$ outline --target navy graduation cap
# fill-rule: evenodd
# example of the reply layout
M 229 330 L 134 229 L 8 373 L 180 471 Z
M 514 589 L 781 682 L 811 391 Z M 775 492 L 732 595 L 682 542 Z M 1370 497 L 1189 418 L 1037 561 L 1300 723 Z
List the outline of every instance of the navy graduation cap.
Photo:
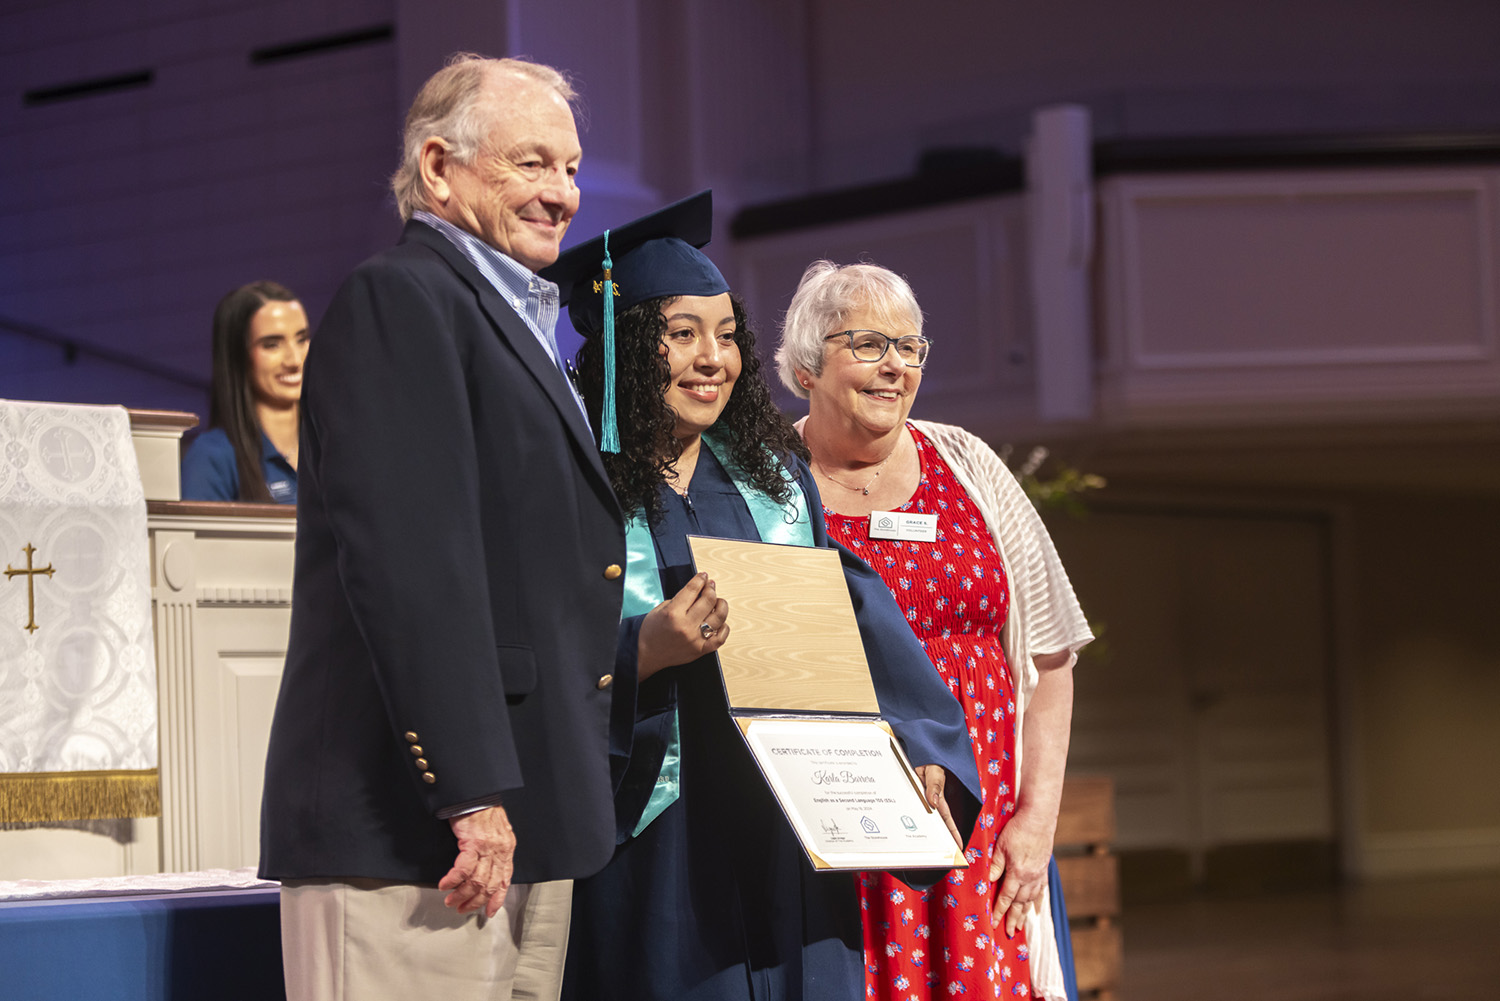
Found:
M 567 250 L 539 275 L 559 285 L 561 301 L 569 307 L 569 317 L 576 331 L 585 338 L 602 337 L 604 358 L 604 392 L 600 448 L 608 453 L 620 451 L 615 412 L 614 313 L 649 300 L 667 296 L 716 296 L 730 289 L 717 267 L 697 249 L 711 240 L 712 192 L 707 189 Z

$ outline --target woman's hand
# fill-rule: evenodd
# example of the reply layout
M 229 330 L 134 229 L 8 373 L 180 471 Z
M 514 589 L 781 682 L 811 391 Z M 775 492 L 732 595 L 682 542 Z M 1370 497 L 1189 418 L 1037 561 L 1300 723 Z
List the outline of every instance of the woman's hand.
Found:
M 964 841 L 957 828 L 944 793 L 946 773 L 942 766 L 934 764 L 914 766 L 914 770 L 924 787 L 924 795 L 929 805 L 935 809 L 944 822 L 960 849 L 964 849 Z
M 1024 715 L 1022 741 L 1026 751 L 1019 776 L 1017 810 L 999 833 L 990 872 L 995 897 L 992 913 L 993 926 L 998 929 L 1003 919 L 1007 937 L 1023 924 L 1026 908 L 1039 902 L 1047 880 L 1048 862 L 1052 852 L 1068 748 L 1073 694 L 1072 652 L 1065 650 L 1033 657 L 1040 675 Z
M 997 840 L 989 875 L 993 888 L 992 926 L 999 929 L 1003 917 L 1005 932 L 1008 938 L 1023 924 L 1026 910 L 1039 902 L 1048 878 L 1048 864 L 1052 851 L 1056 820 L 1055 816 L 1049 820 L 1023 807 L 1014 814 L 1002 829 Z
M 644 680 L 664 668 L 690 662 L 721 647 L 729 635 L 727 602 L 717 597 L 714 584 L 705 572 L 697 574 L 673 597 L 657 606 L 643 618 L 638 643 L 638 680 Z

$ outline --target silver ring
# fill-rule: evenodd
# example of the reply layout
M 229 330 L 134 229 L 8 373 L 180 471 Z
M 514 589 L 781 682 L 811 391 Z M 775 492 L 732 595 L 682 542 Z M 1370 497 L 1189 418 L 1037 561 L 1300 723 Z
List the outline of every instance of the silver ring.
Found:
M 706 621 L 699 626 L 699 630 L 702 636 L 705 640 L 710 639 L 714 634 L 716 630 Z

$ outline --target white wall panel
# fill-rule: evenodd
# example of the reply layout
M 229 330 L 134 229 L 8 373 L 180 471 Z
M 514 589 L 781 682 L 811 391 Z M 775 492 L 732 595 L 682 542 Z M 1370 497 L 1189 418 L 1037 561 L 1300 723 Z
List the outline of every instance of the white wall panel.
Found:
M 1084 652 L 1077 668 L 1070 770 L 1113 775 L 1116 781 L 1120 848 L 1182 848 L 1199 856 L 1217 846 L 1268 841 L 1336 839 L 1329 705 L 1331 616 L 1326 603 L 1326 539 L 1319 519 L 1251 510 L 1213 515 L 1190 510 L 1122 511 L 1095 511 L 1084 520 L 1058 519 L 1050 526 L 1089 618 L 1102 633 L 1101 647 Z
M 1102 183 L 1105 376 L 1101 391 L 1108 421 L 1119 424 L 1276 422 L 1317 417 L 1472 416 L 1500 412 L 1500 323 L 1496 320 L 1499 170 L 1428 169 L 1161 175 L 1111 178 Z

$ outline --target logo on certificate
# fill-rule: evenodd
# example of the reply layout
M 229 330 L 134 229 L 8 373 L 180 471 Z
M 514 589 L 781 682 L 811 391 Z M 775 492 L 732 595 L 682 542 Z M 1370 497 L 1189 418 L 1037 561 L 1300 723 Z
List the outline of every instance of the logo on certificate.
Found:
M 909 831 L 915 831 L 919 828 L 916 822 L 910 815 L 902 815 L 900 819 L 904 828 Z
M 863 830 L 868 834 L 875 834 L 879 833 L 879 827 L 872 819 L 867 816 L 862 816 L 860 823 Z

